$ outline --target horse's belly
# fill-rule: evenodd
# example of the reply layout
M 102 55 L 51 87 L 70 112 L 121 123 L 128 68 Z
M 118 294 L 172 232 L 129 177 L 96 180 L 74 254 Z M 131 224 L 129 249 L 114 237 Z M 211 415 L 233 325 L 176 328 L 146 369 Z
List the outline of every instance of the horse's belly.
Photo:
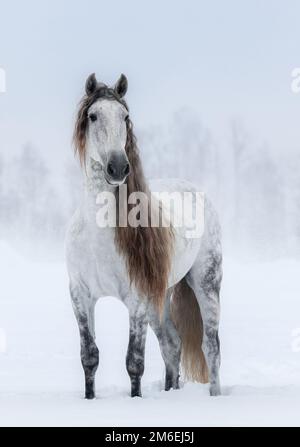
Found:
M 173 255 L 171 272 L 170 273 L 168 285 L 171 287 L 178 283 L 189 271 L 193 265 L 196 259 L 200 249 L 201 239 L 187 239 L 177 235 L 175 229 L 174 257 Z

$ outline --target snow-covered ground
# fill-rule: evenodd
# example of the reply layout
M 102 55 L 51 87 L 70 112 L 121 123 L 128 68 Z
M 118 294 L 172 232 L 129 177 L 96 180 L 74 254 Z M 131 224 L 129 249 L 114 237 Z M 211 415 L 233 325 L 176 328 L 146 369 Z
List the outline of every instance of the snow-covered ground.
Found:
M 223 397 L 209 398 L 207 386 L 186 383 L 180 391 L 162 392 L 164 371 L 157 342 L 152 332 L 148 331 L 145 374 L 143 380 L 143 398 L 130 399 L 129 394 L 129 382 L 125 367 L 125 357 L 128 339 L 128 321 L 126 308 L 114 298 L 106 298 L 97 306 L 97 337 L 101 355 L 97 379 L 97 400 L 87 402 L 83 398 L 83 377 L 79 356 L 79 338 L 69 299 L 67 276 L 63 263 L 35 262 L 24 259 L 0 241 L 0 348 L 3 343 L 3 331 L 8 339 L 6 353 L 0 353 L 0 426 L 20 425 L 123 426 L 177 426 L 300 425 L 300 355 L 295 330 L 300 327 L 300 286 L 299 279 L 300 263 L 295 261 L 283 261 L 241 264 L 225 259 L 222 295 L 222 318 L 220 335 L 222 346 L 222 373 Z

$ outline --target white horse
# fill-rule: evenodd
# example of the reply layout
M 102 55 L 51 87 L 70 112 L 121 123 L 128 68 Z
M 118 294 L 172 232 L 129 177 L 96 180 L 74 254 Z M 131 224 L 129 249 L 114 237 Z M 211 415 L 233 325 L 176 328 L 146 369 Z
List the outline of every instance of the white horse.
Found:
M 67 234 L 66 252 L 72 302 L 79 327 L 81 346 L 81 358 L 85 376 L 85 395 L 87 399 L 95 398 L 95 375 L 99 361 L 99 352 L 95 342 L 94 311 L 97 300 L 102 297 L 113 296 L 119 298 L 128 307 L 130 323 L 129 343 L 126 361 L 127 370 L 131 381 L 131 396 L 141 396 L 141 379 L 144 369 L 144 356 L 147 327 L 149 323 L 158 339 L 166 369 L 165 390 L 179 388 L 180 361 L 186 377 L 203 383 L 210 382 L 210 395 L 220 395 L 219 369 L 220 363 L 220 350 L 218 333 L 219 319 L 219 294 L 222 275 L 222 261 L 219 223 L 215 212 L 208 201 L 204 200 L 204 229 L 201 237 L 187 238 L 184 232 L 185 228 L 175 228 L 164 226 L 121 226 L 100 228 L 96 220 L 98 208 L 97 199 L 98 193 L 110 192 L 119 200 L 120 185 L 127 184 L 128 194 L 136 191 L 145 193 L 149 199 L 153 198 L 151 191 L 176 191 L 181 194 L 189 192 L 195 195 L 197 190 L 193 185 L 179 180 L 157 181 L 154 186 L 148 186 L 144 178 L 127 105 L 124 99 L 127 89 L 127 79 L 123 74 L 114 87 L 110 88 L 98 81 L 93 73 L 86 82 L 86 93 L 80 105 L 74 136 L 75 146 L 84 167 L 85 188 L 82 204 L 73 217 Z

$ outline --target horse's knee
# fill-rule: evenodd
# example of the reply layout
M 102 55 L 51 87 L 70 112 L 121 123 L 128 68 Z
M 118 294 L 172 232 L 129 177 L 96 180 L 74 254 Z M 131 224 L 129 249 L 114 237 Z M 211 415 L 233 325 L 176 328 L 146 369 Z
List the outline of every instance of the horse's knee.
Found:
M 132 378 L 136 377 L 140 377 L 143 375 L 144 371 L 144 358 L 143 356 L 136 353 L 130 351 L 127 355 L 126 360 L 126 365 L 127 371 L 131 379 Z
M 99 352 L 98 348 L 94 342 L 89 346 L 86 346 L 82 347 L 81 352 L 81 360 L 83 367 L 85 371 L 91 373 L 89 374 L 94 374 L 96 371 L 99 364 Z

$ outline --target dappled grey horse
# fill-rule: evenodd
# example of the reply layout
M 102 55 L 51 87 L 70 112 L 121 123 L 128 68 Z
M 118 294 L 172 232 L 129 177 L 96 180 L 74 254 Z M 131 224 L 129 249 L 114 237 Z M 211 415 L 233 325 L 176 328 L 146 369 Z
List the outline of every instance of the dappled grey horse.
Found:
M 131 396 L 141 396 L 141 378 L 143 374 L 146 333 L 149 323 L 158 339 L 166 369 L 165 390 L 179 388 L 180 363 L 187 379 L 210 383 L 210 395 L 220 395 L 219 371 L 220 361 L 220 350 L 218 333 L 219 319 L 219 295 L 222 272 L 222 262 L 219 224 L 216 214 L 209 201 L 204 197 L 202 213 L 204 217 L 203 230 L 199 237 L 188 237 L 185 226 L 164 225 L 161 219 L 156 227 L 150 224 L 150 212 L 146 218 L 149 225 L 128 225 L 127 219 L 133 208 L 132 203 L 127 209 L 120 203 L 121 188 L 126 185 L 126 201 L 133 192 L 142 192 L 149 200 L 149 205 L 143 205 L 149 211 L 155 201 L 155 193 L 164 192 L 190 193 L 195 199 L 198 189 L 190 183 L 178 180 L 166 180 L 147 183 L 144 177 L 127 105 L 124 99 L 127 89 L 127 79 L 123 74 L 113 88 L 97 81 L 95 75 L 91 75 L 86 82 L 86 92 L 80 104 L 74 135 L 75 147 L 83 166 L 84 184 L 83 201 L 70 222 L 66 240 L 66 253 L 72 303 L 79 327 L 81 346 L 81 358 L 85 376 L 85 396 L 89 399 L 95 398 L 95 375 L 99 361 L 99 352 L 95 340 L 94 317 L 95 304 L 100 297 L 111 296 L 119 298 L 128 307 L 130 324 L 129 343 L 126 361 L 127 370 L 131 381 Z M 110 193 L 116 200 L 106 206 L 117 207 L 116 215 L 126 220 L 126 226 L 116 219 L 116 225 L 100 226 L 96 217 L 99 210 L 99 196 L 103 193 Z M 167 207 L 160 198 L 158 212 L 163 215 Z M 174 212 L 173 208 L 169 212 L 169 219 Z M 114 324 L 113 314 L 110 323 Z

